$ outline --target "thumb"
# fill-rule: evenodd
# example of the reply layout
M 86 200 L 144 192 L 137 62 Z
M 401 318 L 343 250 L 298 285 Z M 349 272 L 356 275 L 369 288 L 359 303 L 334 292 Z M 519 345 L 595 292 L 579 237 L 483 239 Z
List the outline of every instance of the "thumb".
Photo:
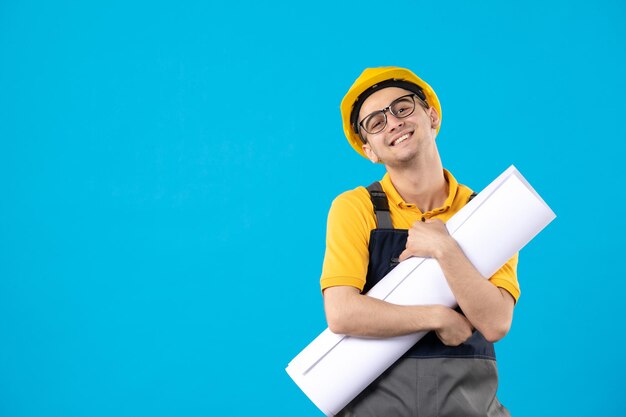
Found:
M 399 255 L 398 260 L 401 262 L 411 257 L 412 256 L 409 252 L 408 249 L 406 249 Z

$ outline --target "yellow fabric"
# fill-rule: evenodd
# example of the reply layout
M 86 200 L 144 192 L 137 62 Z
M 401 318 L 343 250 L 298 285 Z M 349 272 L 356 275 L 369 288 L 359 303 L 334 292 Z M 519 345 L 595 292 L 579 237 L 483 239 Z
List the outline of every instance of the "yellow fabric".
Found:
M 363 187 L 359 187 L 343 193 L 334 200 L 328 215 L 326 249 L 321 280 L 321 288 L 344 285 L 356 287 L 360 290 L 364 289 L 369 260 L 368 246 L 371 230 L 376 228 L 376 221 L 371 200 L 368 191 Z M 413 223 L 422 219 L 439 219 L 445 223 L 468 202 L 472 190 L 456 181 L 452 174 L 444 169 L 444 175 L 449 185 L 449 194 L 443 206 L 439 208 L 423 213 L 414 205 L 405 203 L 392 184 L 388 174 L 383 177 L 381 184 L 388 198 L 391 218 L 395 229 L 409 229 Z M 508 291 L 517 301 L 520 295 L 517 273 L 518 253 L 489 279 L 491 283 Z
M 360 138 L 356 133 L 350 123 L 350 116 L 354 105 L 360 95 L 369 88 L 381 82 L 393 79 L 407 81 L 416 84 L 422 88 L 426 96 L 427 102 L 437 110 L 440 120 L 442 119 L 441 105 L 437 96 L 434 91 L 429 85 L 408 69 L 397 67 L 379 67 L 365 69 L 350 88 L 341 103 L 340 107 L 343 123 L 344 132 L 351 146 L 363 157 L 367 158 L 362 149 L 363 144 Z M 437 129 L 439 132 L 440 125 Z

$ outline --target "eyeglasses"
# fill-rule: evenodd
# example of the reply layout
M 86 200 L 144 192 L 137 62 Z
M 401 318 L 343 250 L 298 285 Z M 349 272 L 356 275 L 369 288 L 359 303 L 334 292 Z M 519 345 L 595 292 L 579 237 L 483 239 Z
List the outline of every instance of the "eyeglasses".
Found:
M 408 117 L 415 111 L 415 97 L 419 100 L 421 105 L 427 109 L 429 107 L 427 103 L 415 94 L 407 94 L 409 95 L 402 96 L 393 101 L 389 106 L 381 110 L 371 113 L 359 122 L 359 126 L 369 134 L 375 134 L 383 131 L 387 123 L 387 119 L 386 112 L 388 111 L 395 117 L 399 119 Z

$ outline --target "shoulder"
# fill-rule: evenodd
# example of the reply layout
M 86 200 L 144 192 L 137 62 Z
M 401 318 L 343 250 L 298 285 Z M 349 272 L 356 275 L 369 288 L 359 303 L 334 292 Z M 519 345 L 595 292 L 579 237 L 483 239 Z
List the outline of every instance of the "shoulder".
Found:
M 364 235 L 368 234 L 370 230 L 376 227 L 375 214 L 369 193 L 366 188 L 362 186 L 342 193 L 333 200 L 328 216 L 328 225 L 329 229 L 358 231 L 359 235 Z
M 331 211 L 335 211 L 346 212 L 354 215 L 358 213 L 365 213 L 374 212 L 369 193 L 365 187 L 361 186 L 354 189 L 346 191 L 337 196 L 332 202 Z

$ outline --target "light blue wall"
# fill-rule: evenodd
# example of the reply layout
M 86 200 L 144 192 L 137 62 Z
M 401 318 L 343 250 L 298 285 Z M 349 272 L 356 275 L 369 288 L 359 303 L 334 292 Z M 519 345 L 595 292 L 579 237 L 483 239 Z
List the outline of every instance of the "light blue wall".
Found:
M 325 218 L 330 202 L 338 193 L 379 178 L 384 171 L 353 154 L 343 137 L 337 105 L 352 82 L 366 66 L 399 65 L 411 68 L 435 88 L 443 104 L 443 126 L 438 140 L 444 163 L 458 179 L 479 191 L 511 163 L 516 165 L 558 214 L 558 219 L 521 252 L 519 272 L 522 294 L 510 335 L 497 345 L 501 377 L 500 400 L 517 416 L 625 416 L 622 376 L 625 372 L 622 295 L 626 289 L 621 251 L 624 222 L 616 215 L 623 206 L 626 71 L 625 8 L 619 1 L 411 2 L 393 8 L 386 2 L 176 2 L 41 2 L 7 0 L 0 3 L 0 413 L 1 417 L 87 416 L 321 416 L 283 371 L 289 360 L 325 327 L 318 282 L 324 247 Z

